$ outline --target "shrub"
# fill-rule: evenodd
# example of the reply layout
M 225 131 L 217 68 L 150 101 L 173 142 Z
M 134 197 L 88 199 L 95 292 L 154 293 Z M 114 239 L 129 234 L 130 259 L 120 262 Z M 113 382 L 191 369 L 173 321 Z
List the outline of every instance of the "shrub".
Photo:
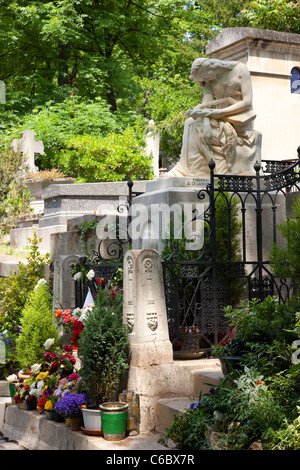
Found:
M 122 133 L 111 133 L 106 137 L 88 135 L 76 136 L 70 139 L 67 144 L 67 148 L 61 152 L 59 160 L 59 166 L 61 170 L 71 176 L 79 178 L 78 181 L 85 182 L 121 181 L 130 177 L 133 179 L 150 179 L 153 173 L 151 167 L 152 159 L 146 156 L 144 148 L 144 141 L 138 134 L 135 129 L 129 127 Z
M 22 312 L 21 321 L 21 332 L 16 341 L 17 357 L 18 361 L 24 372 L 27 372 L 34 363 L 41 363 L 44 359 L 44 344 L 48 338 L 53 338 L 55 343 L 58 343 L 58 335 L 57 328 L 52 311 L 52 298 L 50 294 L 48 286 L 45 280 L 41 279 L 30 294 Z
M 48 254 L 41 256 L 38 245 L 41 240 L 37 236 L 35 232 L 32 238 L 29 238 L 30 250 L 25 263 L 19 262 L 16 271 L 11 273 L 7 278 L 0 278 L 0 296 L 1 300 L 0 321 L 0 330 L 7 330 L 15 333 L 20 325 L 20 316 L 30 293 L 40 278 L 45 277 L 45 266 L 50 262 L 50 258 Z
M 19 215 L 31 212 L 30 203 L 32 199 L 31 195 L 25 183 L 26 173 L 26 166 L 22 164 L 22 156 L 11 151 L 7 150 L 1 152 L 0 157 L 0 179 L 1 183 L 0 192 L 0 232 L 7 233 L 16 226 L 15 218 Z
M 98 295 L 91 313 L 88 314 L 85 323 L 85 327 L 79 338 L 79 351 L 78 355 L 82 362 L 82 368 L 80 372 L 87 387 L 87 393 L 90 401 L 95 401 L 99 403 L 112 400 L 118 388 L 121 379 L 128 367 L 128 356 L 127 358 L 129 344 L 127 327 L 123 322 L 123 306 L 122 294 L 120 291 L 116 293 L 107 289 L 99 289 Z
M 300 283 L 300 252 L 299 248 L 300 246 L 299 242 L 300 232 L 300 200 L 298 197 L 292 206 L 292 216 L 287 218 L 286 222 L 278 226 L 278 227 L 286 241 L 286 247 L 282 248 L 278 245 L 274 243 L 270 255 L 270 260 L 274 269 L 275 273 L 278 277 L 285 277 L 290 278 L 295 282 Z

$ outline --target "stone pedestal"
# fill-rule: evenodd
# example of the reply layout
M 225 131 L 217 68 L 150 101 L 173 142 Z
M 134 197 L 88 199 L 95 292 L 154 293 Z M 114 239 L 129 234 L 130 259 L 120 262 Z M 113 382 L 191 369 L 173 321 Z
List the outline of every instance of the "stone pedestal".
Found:
M 209 199 L 207 194 L 203 192 L 204 199 L 199 199 L 198 195 L 199 191 L 204 190 L 210 181 L 205 178 L 169 177 L 165 176 L 146 183 L 146 189 L 145 193 L 134 198 L 132 208 L 132 218 L 131 231 L 132 245 L 134 249 L 155 249 L 160 253 L 164 246 L 163 240 L 172 236 L 180 238 L 190 236 L 194 233 L 199 233 L 201 216 L 207 206 Z M 196 227 L 192 226 L 191 222 L 196 212 L 198 215 L 198 222 Z M 181 229 L 185 223 L 185 229 Z M 170 231 L 171 224 L 174 225 Z M 184 215 L 184 223 L 182 218 Z

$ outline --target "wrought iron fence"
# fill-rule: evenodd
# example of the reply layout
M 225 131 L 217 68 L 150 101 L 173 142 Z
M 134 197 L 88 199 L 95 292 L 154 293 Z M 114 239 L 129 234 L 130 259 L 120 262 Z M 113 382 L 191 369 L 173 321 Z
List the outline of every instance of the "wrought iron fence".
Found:
M 273 162 L 262 162 L 265 166 L 264 175 L 261 174 L 261 165 L 256 163 L 254 176 L 234 176 L 214 174 L 215 163 L 210 161 L 210 182 L 207 187 L 199 192 L 198 197 L 203 200 L 205 193 L 209 201 L 203 213 L 194 216 L 203 218 L 205 238 L 202 249 L 192 255 L 188 251 L 182 250 L 182 244 L 177 241 L 168 242 L 168 248 L 163 263 L 166 298 L 170 337 L 176 357 L 198 357 L 228 337 L 229 327 L 224 315 L 224 307 L 230 304 L 234 305 L 243 298 L 264 300 L 268 295 L 277 295 L 280 301 L 284 302 L 294 291 L 293 281 L 289 279 L 277 279 L 270 268 L 269 253 L 274 243 L 278 241 L 277 225 L 280 220 L 279 208 L 285 207 L 286 196 L 291 192 L 299 190 L 300 177 L 299 172 L 300 160 L 274 165 Z M 227 229 L 220 232 L 220 221 L 217 216 L 219 200 Z M 236 221 L 232 218 L 238 209 L 240 234 L 236 234 Z

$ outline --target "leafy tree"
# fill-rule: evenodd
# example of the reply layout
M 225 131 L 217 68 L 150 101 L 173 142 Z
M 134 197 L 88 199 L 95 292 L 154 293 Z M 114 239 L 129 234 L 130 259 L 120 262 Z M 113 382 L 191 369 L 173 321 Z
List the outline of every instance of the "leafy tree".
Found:
M 241 10 L 241 23 L 250 27 L 281 31 L 292 33 L 299 34 L 300 30 L 300 6 L 299 2 L 284 0 L 259 0 L 255 1 L 251 1 L 247 8 Z
M 128 127 L 123 134 L 112 133 L 105 137 L 98 137 L 86 135 L 80 136 L 76 136 L 69 141 L 67 145 L 67 149 L 60 154 L 59 167 L 70 176 L 76 176 L 80 182 L 113 181 L 121 181 L 130 177 L 133 179 L 150 179 L 152 175 L 151 164 L 151 158 L 147 157 L 144 150 L 145 142 L 135 133 L 133 128 Z

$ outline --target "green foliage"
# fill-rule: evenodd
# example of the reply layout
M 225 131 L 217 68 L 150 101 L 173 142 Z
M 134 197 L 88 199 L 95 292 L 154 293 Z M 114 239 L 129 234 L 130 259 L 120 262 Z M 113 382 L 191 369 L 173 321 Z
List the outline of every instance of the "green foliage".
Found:
M 0 178 L 1 182 L 0 193 L 0 233 L 8 233 L 11 229 L 16 227 L 15 219 L 18 215 L 31 212 L 30 203 L 32 199 L 29 191 L 25 183 L 26 169 L 22 163 L 21 156 L 11 151 L 5 150 L 0 153 Z
M 61 155 L 59 165 L 60 169 L 65 172 L 70 176 L 76 176 L 80 182 L 115 181 L 121 181 L 130 177 L 133 179 L 149 179 L 152 177 L 151 158 L 147 157 L 143 148 L 144 143 L 140 136 L 135 133 L 134 129 L 128 127 L 122 134 L 110 134 L 105 137 L 99 137 L 86 135 L 75 137 L 68 142 L 67 148 Z
M 245 300 L 241 303 L 239 308 L 234 309 L 229 305 L 225 310 L 225 316 L 228 320 L 231 327 L 234 327 L 234 336 L 213 349 L 213 354 L 219 357 L 234 356 L 238 356 L 242 357 L 242 364 L 246 364 L 250 367 L 258 367 L 262 374 L 273 372 L 276 373 L 283 369 L 288 369 L 291 365 L 292 352 L 291 345 L 296 336 L 293 330 L 295 324 L 296 314 L 300 307 L 299 299 L 295 298 L 288 300 L 286 304 L 279 303 L 275 297 L 270 296 L 262 302 Z
M 260 28 L 264 29 L 282 31 L 299 34 L 300 30 L 299 22 L 300 18 L 300 7 L 299 2 L 284 0 L 258 0 L 256 1 L 250 1 L 248 8 L 241 11 L 241 20 L 244 25 L 255 28 Z
M 278 277 L 286 277 L 291 279 L 296 282 L 300 282 L 300 207 L 300 200 L 298 197 L 292 206 L 292 216 L 287 218 L 286 222 L 280 225 L 279 228 L 286 242 L 286 247 L 283 248 L 276 244 L 273 244 L 273 247 L 270 253 L 270 260 L 274 269 L 275 273 Z
M 22 370 L 26 373 L 34 363 L 42 363 L 44 359 L 44 344 L 47 339 L 51 338 L 55 340 L 55 344 L 58 344 L 58 334 L 56 325 L 52 311 L 52 298 L 50 294 L 48 286 L 45 280 L 41 279 L 29 295 L 22 313 L 20 321 L 21 328 L 21 332 L 16 341 L 17 358 Z
M 300 363 L 292 360 L 293 343 L 299 332 L 299 299 L 295 298 L 284 304 L 279 304 L 275 298 L 268 297 L 264 302 L 244 302 L 240 309 L 227 308 L 227 316 L 235 327 L 234 337 L 229 339 L 226 345 L 216 348 L 216 354 L 243 355 L 242 368 L 228 371 L 217 387 L 204 395 L 200 394 L 199 400 L 191 404 L 190 408 L 180 417 L 175 417 L 171 426 L 166 429 L 162 443 L 168 447 L 170 438 L 179 449 L 190 450 L 219 449 L 226 450 L 247 450 L 254 443 L 264 450 L 290 450 L 299 448 L 299 404 L 300 382 Z M 210 439 L 213 431 L 214 439 Z
M 41 240 L 37 236 L 35 232 L 34 235 L 29 241 L 30 249 L 25 263 L 19 261 L 16 272 L 11 272 L 8 277 L 0 279 L 0 295 L 1 299 L 0 322 L 0 329 L 12 332 L 16 332 L 20 324 L 20 320 L 23 309 L 30 293 L 39 280 L 44 277 L 45 266 L 50 262 L 49 255 L 41 255 L 39 249 L 38 245 Z
M 51 101 L 37 107 L 30 113 L 24 116 L 20 122 L 19 126 L 15 128 L 14 133 L 7 138 L 15 137 L 19 138 L 19 133 L 25 129 L 34 129 L 37 140 L 42 140 L 44 144 L 44 155 L 36 157 L 36 164 L 42 169 L 57 167 L 59 164 L 59 156 L 61 151 L 67 148 L 70 139 L 84 134 L 95 135 L 105 135 L 116 130 L 117 126 L 116 118 L 112 115 L 106 102 L 102 99 L 98 98 L 93 101 L 77 96 L 68 97 L 61 102 Z
M 82 362 L 82 368 L 80 372 L 88 389 L 87 393 L 91 401 L 96 400 L 97 403 L 113 400 L 115 392 L 117 391 L 119 383 L 121 379 L 128 367 L 128 356 L 127 358 L 129 344 L 127 327 L 123 323 L 123 304 L 122 293 L 118 292 L 114 298 L 112 292 L 106 289 L 100 290 L 94 306 L 91 313 L 89 313 L 85 322 L 85 327 L 79 338 L 79 356 Z

